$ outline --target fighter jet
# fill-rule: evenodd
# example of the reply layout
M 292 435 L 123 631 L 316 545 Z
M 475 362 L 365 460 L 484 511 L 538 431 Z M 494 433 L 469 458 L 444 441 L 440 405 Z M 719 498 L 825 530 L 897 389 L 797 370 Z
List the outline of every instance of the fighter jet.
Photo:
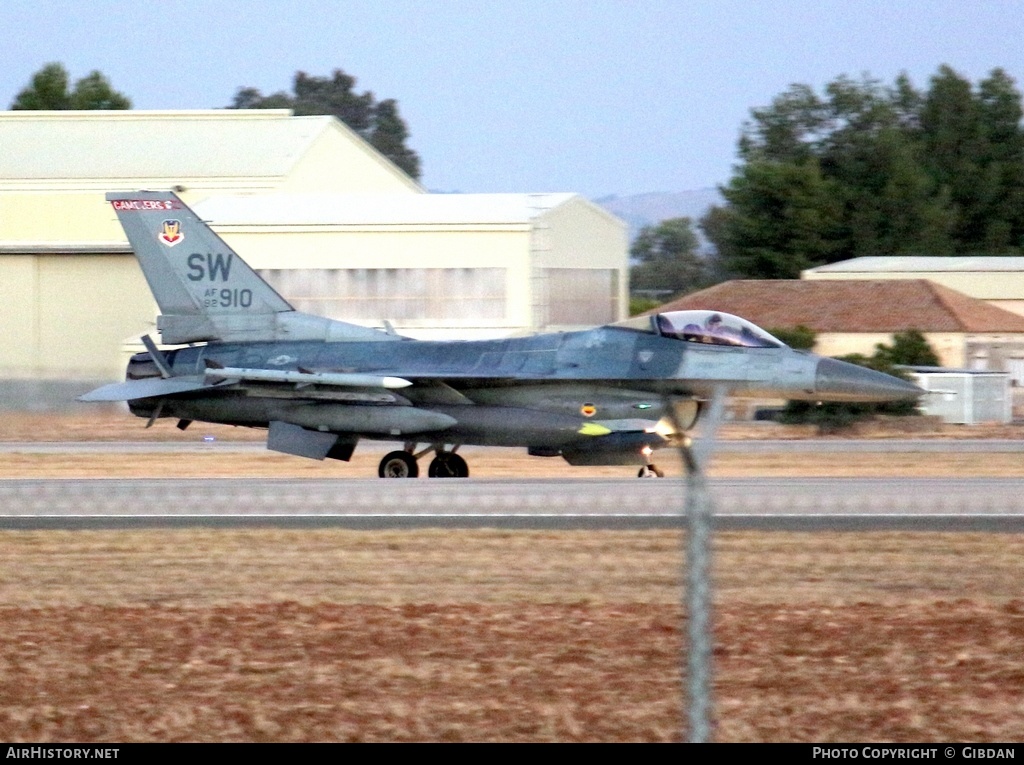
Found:
M 906 381 L 868 369 L 793 349 L 743 318 L 711 310 L 657 313 L 587 330 L 480 341 L 420 341 L 399 336 L 393 330 L 369 328 L 298 312 L 171 191 L 107 193 L 159 306 L 158 328 L 164 345 L 185 346 L 161 351 L 149 336 L 142 338 L 147 350 L 130 358 L 125 382 L 106 385 L 80 397 L 84 401 L 126 401 L 131 412 L 152 424 L 162 418 L 176 418 L 181 430 L 198 421 L 268 429 L 268 449 L 308 458 L 350 460 L 361 438 L 404 444 L 381 459 L 378 474 L 385 478 L 417 477 L 422 456 L 433 454 L 426 471 L 430 477 L 467 477 L 470 468 L 456 450 L 463 445 L 523 446 L 531 456 L 561 457 L 572 465 L 635 465 L 640 476 L 661 475 L 651 456 L 656 449 L 679 442 L 698 421 L 716 389 L 734 395 L 822 401 L 897 401 L 917 398 L 923 391 Z

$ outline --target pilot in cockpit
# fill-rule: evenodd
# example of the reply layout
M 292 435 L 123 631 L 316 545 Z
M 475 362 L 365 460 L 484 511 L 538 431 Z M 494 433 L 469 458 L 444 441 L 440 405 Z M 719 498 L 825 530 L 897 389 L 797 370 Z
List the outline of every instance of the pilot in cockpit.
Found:
M 735 345 L 739 344 L 733 328 L 724 325 L 721 315 L 717 313 L 713 313 L 705 320 L 705 331 L 704 342 L 721 345 Z
M 723 335 L 723 330 L 722 319 L 720 315 L 716 313 L 712 313 L 705 321 L 705 329 L 707 330 L 707 334 L 713 337 Z

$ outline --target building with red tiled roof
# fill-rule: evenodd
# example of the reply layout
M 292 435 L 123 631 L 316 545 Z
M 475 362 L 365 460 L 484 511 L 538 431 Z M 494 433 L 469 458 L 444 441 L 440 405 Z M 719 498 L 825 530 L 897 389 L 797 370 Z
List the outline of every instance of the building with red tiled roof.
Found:
M 1024 316 L 1024 256 L 891 256 L 867 256 L 811 268 L 801 272 L 801 278 L 808 280 L 887 279 L 925 279 Z
M 717 310 L 741 316 L 768 330 L 804 325 L 817 333 L 816 352 L 830 356 L 855 353 L 872 354 L 877 343 L 891 343 L 893 334 L 913 329 L 923 332 L 944 366 L 989 369 L 1014 372 L 1017 365 L 1024 377 L 1024 317 L 924 279 L 876 280 L 862 279 L 854 280 L 733 280 L 675 299 L 656 310 Z

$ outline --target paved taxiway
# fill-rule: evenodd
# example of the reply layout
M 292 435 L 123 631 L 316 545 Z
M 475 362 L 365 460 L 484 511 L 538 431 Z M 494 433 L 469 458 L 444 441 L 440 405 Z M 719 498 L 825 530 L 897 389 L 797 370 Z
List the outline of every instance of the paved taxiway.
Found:
M 686 484 L 679 479 L 454 480 L 428 479 L 407 480 L 351 479 L 329 480 L 247 479 L 41 479 L 0 481 L 0 529 L 41 529 L 206 527 L 495 528 L 542 529 L 601 528 L 671 528 L 681 526 Z M 1024 531 L 1024 479 L 751 478 L 714 480 L 711 485 L 716 509 L 716 525 L 722 529 L 807 530 L 931 530 Z
M 754 440 L 720 440 L 715 443 L 715 451 L 721 453 L 792 453 L 1024 453 L 1024 441 L 1007 439 L 758 439 Z M 257 453 L 267 451 L 264 442 L 242 442 L 222 441 L 200 442 L 115 442 L 83 441 L 79 442 L 0 442 L 0 453 L 51 454 L 96 454 Z M 382 453 L 398 445 L 387 446 L 382 442 L 360 444 L 360 449 L 375 449 Z M 509 453 L 522 454 L 523 449 L 506 449 Z M 495 452 L 498 448 L 488 446 L 487 451 Z M 475 447 L 469 447 L 465 452 L 470 454 Z

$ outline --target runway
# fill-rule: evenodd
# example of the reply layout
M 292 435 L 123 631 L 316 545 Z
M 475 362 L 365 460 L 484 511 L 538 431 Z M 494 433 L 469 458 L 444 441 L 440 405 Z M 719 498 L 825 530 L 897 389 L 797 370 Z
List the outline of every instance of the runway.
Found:
M 255 528 L 265 527 L 382 529 L 387 528 L 640 529 L 684 527 L 685 481 L 671 479 L 463 480 L 383 480 L 362 478 L 333 480 L 249 479 L 45 479 L 0 481 L 0 529 L 102 529 L 210 527 Z M 1024 532 L 1024 479 L 755 478 L 714 480 L 710 483 L 715 509 L 715 526 L 722 530 L 756 530 L 852 531 L 883 530 Z
M 838 439 L 816 438 L 803 439 L 717 440 L 714 447 L 715 453 L 779 453 L 790 454 L 813 453 L 1024 453 L 1024 440 L 1002 439 Z M 249 441 L 245 442 L 212 440 L 208 442 L 118 442 L 114 441 L 0 442 L 0 454 L 22 453 L 27 454 L 177 454 L 256 453 L 267 451 L 264 442 Z M 397 444 L 388 446 L 386 442 L 368 442 L 359 446 L 361 450 L 378 451 L 382 454 L 392 448 L 398 448 Z M 508 452 L 521 454 L 523 449 L 503 449 Z M 486 451 L 498 452 L 502 447 L 486 447 Z M 473 451 L 475 447 L 467 447 L 467 452 Z

